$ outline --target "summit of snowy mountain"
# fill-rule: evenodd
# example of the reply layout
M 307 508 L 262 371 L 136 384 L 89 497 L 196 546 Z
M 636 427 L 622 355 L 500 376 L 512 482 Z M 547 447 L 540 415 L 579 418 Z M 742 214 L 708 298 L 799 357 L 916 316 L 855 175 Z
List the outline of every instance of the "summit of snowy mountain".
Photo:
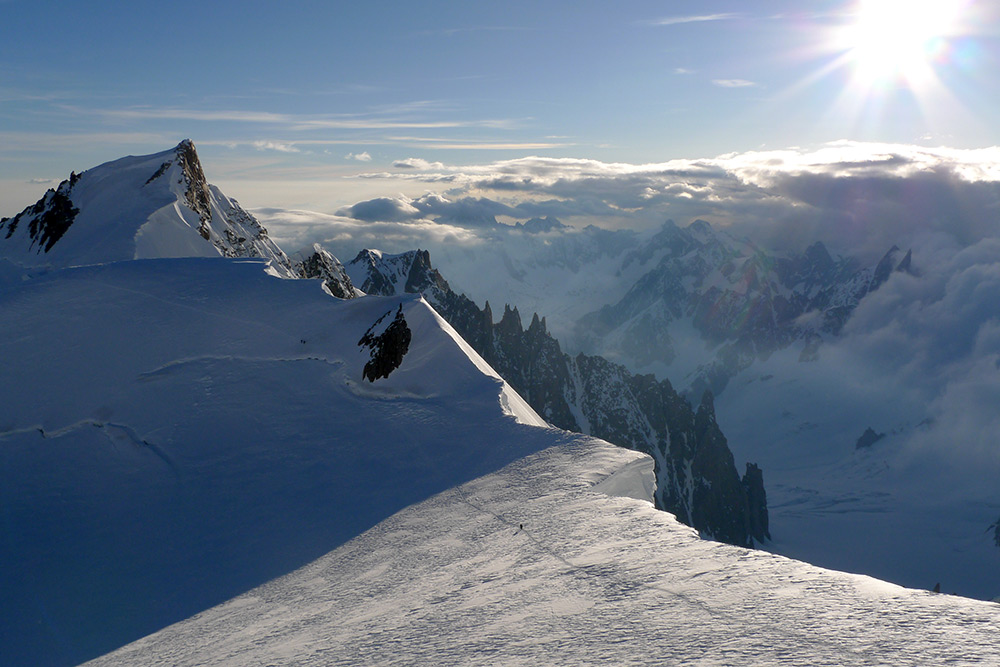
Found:
M 14 216 L 0 221 L 0 255 L 20 265 L 57 268 L 135 259 L 171 257 L 257 257 L 271 260 L 273 270 L 284 277 L 292 277 L 289 260 L 256 219 L 216 187 L 208 184 L 193 143 L 186 139 L 172 149 L 151 155 L 125 157 L 72 175 L 36 203 Z
M 515 224 L 515 228 L 520 229 L 528 233 L 533 234 L 547 233 L 558 230 L 564 230 L 568 227 L 554 216 L 547 216 L 543 218 L 533 218 L 528 220 L 523 223 L 519 222 Z

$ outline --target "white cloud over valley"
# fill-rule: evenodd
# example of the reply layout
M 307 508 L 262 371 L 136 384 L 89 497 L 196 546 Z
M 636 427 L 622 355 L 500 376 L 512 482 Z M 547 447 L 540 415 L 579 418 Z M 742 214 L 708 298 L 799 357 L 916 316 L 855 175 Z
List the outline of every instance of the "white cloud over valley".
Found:
M 421 184 L 442 199 L 384 207 L 386 222 L 421 217 L 457 224 L 479 224 L 485 215 L 524 219 L 550 214 L 572 225 L 594 224 L 609 228 L 651 228 L 670 218 L 683 225 L 700 218 L 779 251 L 799 250 L 819 239 L 837 252 L 877 259 L 890 245 L 910 245 L 919 235 L 935 232 L 954 237 L 962 245 L 996 234 L 1000 209 L 1000 149 L 969 150 L 935 149 L 912 146 L 840 142 L 812 150 L 794 149 L 733 154 L 710 158 L 647 164 L 608 163 L 590 159 L 529 157 L 477 165 L 451 166 L 415 158 L 397 161 L 392 172 L 367 172 L 357 177 L 370 182 L 380 180 Z M 379 218 L 375 199 L 344 208 L 340 213 L 371 221 Z M 463 218 L 458 201 L 468 217 Z

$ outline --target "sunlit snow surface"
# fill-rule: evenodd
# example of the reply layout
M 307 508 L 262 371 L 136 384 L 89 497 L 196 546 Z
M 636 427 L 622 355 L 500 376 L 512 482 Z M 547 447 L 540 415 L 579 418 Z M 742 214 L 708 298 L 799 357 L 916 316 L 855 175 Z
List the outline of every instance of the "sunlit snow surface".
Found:
M 473 353 L 457 344 L 452 332 L 418 296 L 340 301 L 324 294 L 319 281 L 283 280 L 266 275 L 263 261 L 215 258 L 132 261 L 28 276 L 6 263 L 0 269 L 0 340 L 4 363 L 0 405 L 0 664 L 72 664 L 98 655 L 218 603 L 313 560 L 407 506 L 551 445 L 562 433 L 529 425 L 543 422 Z M 368 352 L 356 343 L 378 318 L 401 305 L 413 337 L 400 369 L 373 384 L 361 379 Z
M 701 540 L 692 531 L 644 501 L 603 495 L 592 484 L 623 468 L 633 483 L 616 482 L 616 490 L 643 488 L 636 455 L 581 436 L 406 509 L 309 566 L 95 661 L 96 665 L 265 665 L 269 664 L 534 665 L 629 664 L 754 665 L 891 665 L 996 664 L 1000 610 L 995 604 L 905 589 L 866 577 L 830 572 L 782 557 Z
M 999 606 L 905 589 L 862 577 L 832 573 L 772 555 L 709 543 L 638 497 L 649 497 L 649 460 L 592 439 L 549 429 L 454 334 L 418 296 L 333 300 L 316 281 L 281 280 L 267 275 L 263 261 L 216 258 L 133 261 L 31 275 L 0 261 L 0 333 L 5 379 L 0 388 L 0 664 L 74 664 L 176 623 L 103 659 L 111 664 L 516 664 L 647 663 L 726 664 L 982 664 L 996 657 Z M 375 320 L 401 306 L 412 335 L 410 349 L 392 376 L 372 384 L 361 379 L 368 353 L 356 343 Z

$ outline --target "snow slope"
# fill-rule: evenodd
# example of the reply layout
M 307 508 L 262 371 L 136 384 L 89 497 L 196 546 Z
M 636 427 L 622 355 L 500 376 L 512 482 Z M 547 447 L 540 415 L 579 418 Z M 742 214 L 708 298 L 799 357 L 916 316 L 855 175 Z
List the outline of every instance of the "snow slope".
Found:
M 893 375 L 881 375 L 878 368 L 857 370 L 857 365 L 828 345 L 816 363 L 798 363 L 798 349 L 783 350 L 737 375 L 716 402 L 718 421 L 735 455 L 756 461 L 766 472 L 768 507 L 773 541 L 765 548 L 824 567 L 860 572 L 916 588 L 930 588 L 940 581 L 943 590 L 986 600 L 1000 596 L 1000 553 L 986 529 L 1000 512 L 997 480 L 1000 470 L 995 451 L 989 458 L 968 460 L 969 441 L 934 436 L 930 422 L 918 426 L 929 406 L 901 388 L 902 383 Z M 855 445 L 868 425 L 886 435 L 866 449 Z M 919 438 L 933 438 L 932 445 L 917 448 L 910 443 Z
M 33 279 L 0 270 L 0 340 L 4 362 L 0 400 L 0 663 L 17 665 L 72 664 L 88 659 L 212 606 L 315 559 L 405 507 L 551 445 L 562 433 L 527 425 L 543 423 L 418 296 L 337 300 L 324 293 L 320 281 L 277 279 L 266 273 L 266 261 L 188 258 L 132 261 L 50 272 Z M 400 307 L 413 337 L 399 369 L 373 384 L 361 379 L 370 352 L 357 343 L 375 321 Z
M 206 180 L 192 141 L 186 139 L 172 149 L 147 156 L 129 156 L 74 174 L 41 200 L 13 218 L 0 220 L 0 255 L 23 266 L 60 268 L 134 259 L 169 257 L 259 257 L 272 260 L 274 270 L 286 277 L 292 277 L 290 262 L 256 219 Z
M 93 665 L 360 665 L 579 665 L 583 664 L 788 665 L 967 665 L 996 663 L 1000 617 L 996 604 L 909 590 L 862 576 L 832 572 L 770 554 L 705 541 L 645 500 L 603 495 L 602 487 L 625 493 L 641 491 L 652 470 L 649 458 L 580 436 L 410 507 L 300 570 L 94 661 Z

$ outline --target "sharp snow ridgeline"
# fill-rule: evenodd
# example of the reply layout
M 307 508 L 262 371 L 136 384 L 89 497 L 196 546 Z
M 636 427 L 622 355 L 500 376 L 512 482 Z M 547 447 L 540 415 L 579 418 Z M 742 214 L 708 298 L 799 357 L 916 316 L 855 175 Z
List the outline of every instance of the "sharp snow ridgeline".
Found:
M 623 447 L 640 451 L 654 457 L 657 480 L 656 505 L 712 538 L 746 547 L 770 538 L 762 472 L 752 463 L 741 480 L 724 436 L 716 422 L 711 391 L 706 391 L 696 411 L 670 384 L 651 375 L 634 375 L 622 366 L 598 356 L 567 355 L 546 329 L 545 320 L 535 315 L 526 330 L 516 309 L 506 308 L 496 324 L 489 302 L 481 309 L 466 296 L 455 293 L 431 263 L 428 251 L 414 251 L 392 255 L 365 249 L 346 266 L 351 279 L 365 293 L 387 295 L 420 292 L 461 335 L 543 418 L 561 429 L 593 435 Z

